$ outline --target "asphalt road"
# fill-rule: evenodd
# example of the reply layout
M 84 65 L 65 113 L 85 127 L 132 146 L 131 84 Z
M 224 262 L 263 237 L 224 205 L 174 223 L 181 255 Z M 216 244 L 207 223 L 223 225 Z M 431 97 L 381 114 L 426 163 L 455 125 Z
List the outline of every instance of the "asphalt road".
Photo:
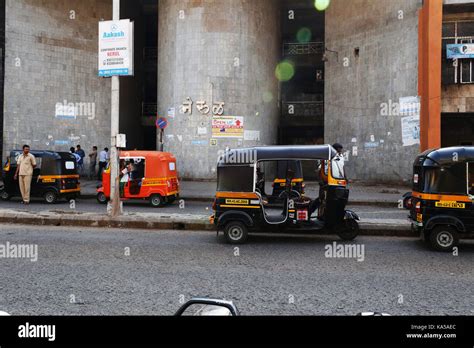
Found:
M 19 199 L 14 199 L 10 201 L 0 201 L 0 209 L 13 209 L 33 211 L 64 211 L 69 212 L 73 210 L 84 212 L 102 212 L 105 214 L 107 210 L 106 205 L 99 204 L 95 199 L 78 199 L 75 203 L 74 209 L 71 209 L 70 204 L 65 201 L 59 202 L 53 205 L 49 205 L 38 199 L 33 200 L 27 208 L 21 204 Z M 171 205 L 160 208 L 154 208 L 150 206 L 144 201 L 124 202 L 124 212 L 153 212 L 169 214 L 173 213 L 196 214 L 203 214 L 207 215 L 212 213 L 212 202 L 186 201 L 180 207 L 180 202 L 176 202 Z M 348 206 L 347 208 L 357 212 L 363 218 L 367 218 L 374 219 L 378 218 L 385 219 L 405 219 L 409 213 L 405 210 L 392 207 L 374 206 L 358 206 Z
M 38 259 L 36 263 L 26 259 L 0 258 L 0 309 L 16 315 L 169 315 L 175 312 L 183 301 L 195 296 L 204 296 L 232 300 L 244 315 L 352 315 L 362 311 L 381 311 L 396 315 L 474 315 L 473 289 L 474 279 L 474 241 L 462 242 L 458 256 L 430 251 L 420 241 L 408 238 L 374 237 L 359 237 L 356 242 L 364 249 L 364 260 L 360 262 L 353 258 L 327 258 L 324 249 L 335 240 L 329 236 L 296 237 L 252 236 L 249 243 L 238 248 L 225 244 L 221 235 L 217 240 L 215 233 L 206 232 L 122 230 L 0 225 L 0 244 L 38 244 Z

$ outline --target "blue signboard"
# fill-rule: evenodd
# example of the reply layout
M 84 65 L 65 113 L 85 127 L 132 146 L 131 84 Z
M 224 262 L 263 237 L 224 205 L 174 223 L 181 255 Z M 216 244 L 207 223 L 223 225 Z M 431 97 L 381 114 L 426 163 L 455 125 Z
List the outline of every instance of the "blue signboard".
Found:
M 474 58 L 474 44 L 448 44 L 447 47 L 447 58 L 450 59 L 465 59 Z

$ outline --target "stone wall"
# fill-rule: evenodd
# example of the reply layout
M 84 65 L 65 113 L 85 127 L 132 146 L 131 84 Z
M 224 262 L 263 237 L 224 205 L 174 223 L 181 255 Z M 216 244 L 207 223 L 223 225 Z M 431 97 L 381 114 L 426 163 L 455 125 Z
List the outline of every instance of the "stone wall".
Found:
M 278 116 L 278 82 L 275 77 L 275 69 L 280 55 L 279 22 L 279 7 L 277 1 L 269 0 L 252 1 L 248 0 L 159 0 L 158 113 L 166 117 L 168 108 L 174 108 L 176 113 L 165 132 L 165 150 L 173 152 L 177 157 L 180 174 L 185 178 L 198 179 L 214 179 L 218 151 L 230 147 L 254 146 L 260 144 L 275 144 L 277 138 Z M 213 102 L 225 102 L 224 116 L 243 116 L 245 130 L 260 131 L 260 139 L 255 141 L 231 139 L 217 139 L 217 146 L 211 146 L 211 129 L 212 111 L 204 116 L 196 109 L 197 101 L 206 101 L 209 106 Z M 192 114 L 180 114 L 179 109 L 188 96 L 194 102 Z
M 93 145 L 103 147 L 110 144 L 110 81 L 97 77 L 98 25 L 99 19 L 110 20 L 112 12 L 112 0 L 6 0 L 6 45 L 4 114 L 4 140 L 3 157 L 10 149 L 19 148 L 27 142 L 34 149 L 45 149 L 61 151 L 68 151 L 70 146 L 81 144 L 87 153 Z M 75 119 L 66 119 L 58 117 L 57 103 L 65 103 L 77 103 L 80 115 Z
M 371 181 L 401 182 L 410 178 L 414 159 L 420 147 L 416 145 L 406 147 L 402 146 L 401 127 L 401 116 L 397 115 L 382 116 L 382 106 L 392 106 L 399 101 L 399 97 L 417 96 L 418 77 L 418 10 L 421 6 L 421 0 L 332 0 L 326 14 L 326 47 L 338 53 L 327 52 L 325 100 L 325 142 L 340 142 L 350 151 L 347 171 L 350 178 Z M 353 157 L 352 148 L 357 147 L 357 155 Z

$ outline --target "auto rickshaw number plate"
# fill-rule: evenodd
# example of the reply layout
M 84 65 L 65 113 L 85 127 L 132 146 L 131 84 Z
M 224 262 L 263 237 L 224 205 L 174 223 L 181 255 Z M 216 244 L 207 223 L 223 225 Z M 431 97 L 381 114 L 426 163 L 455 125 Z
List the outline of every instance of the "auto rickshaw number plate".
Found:
M 243 199 L 226 199 L 226 204 L 242 205 L 247 205 L 249 204 L 249 200 Z
M 453 201 L 439 201 L 435 203 L 436 208 L 437 207 L 443 208 L 447 208 L 464 209 L 465 207 L 465 203 L 460 203 Z

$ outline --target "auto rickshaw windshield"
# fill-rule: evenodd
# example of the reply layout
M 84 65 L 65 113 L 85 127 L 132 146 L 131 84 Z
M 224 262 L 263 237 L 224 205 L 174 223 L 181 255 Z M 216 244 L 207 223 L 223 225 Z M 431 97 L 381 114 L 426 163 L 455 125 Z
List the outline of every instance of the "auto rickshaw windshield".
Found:
M 228 166 L 218 167 L 218 184 L 217 191 L 224 192 L 253 192 L 254 188 L 254 167 L 249 165 L 236 165 L 232 166 Z
M 419 184 L 422 188 L 422 192 L 436 194 L 466 194 L 467 187 L 466 180 L 466 163 L 460 163 L 449 166 L 437 167 L 424 167 L 422 182 Z

